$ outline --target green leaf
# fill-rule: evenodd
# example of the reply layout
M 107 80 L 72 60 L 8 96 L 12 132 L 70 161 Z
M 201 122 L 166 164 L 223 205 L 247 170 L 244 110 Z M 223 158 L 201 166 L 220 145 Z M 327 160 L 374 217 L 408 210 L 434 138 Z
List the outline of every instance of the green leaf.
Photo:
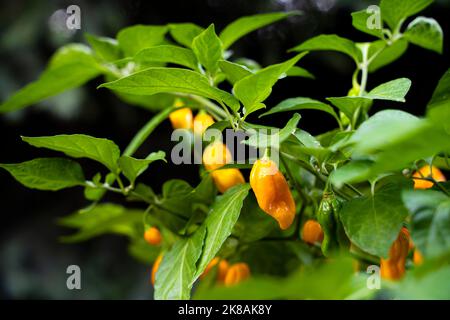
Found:
M 414 243 L 419 249 L 422 254 L 427 258 L 439 257 L 450 252 L 450 198 L 441 192 L 432 190 L 416 190 L 412 191 L 407 191 L 403 192 L 403 200 L 405 205 L 411 213 L 411 233 Z
M 246 67 L 242 65 L 235 63 L 223 60 L 222 60 L 220 61 L 219 62 L 219 66 L 221 70 L 226 76 L 228 81 L 233 85 L 240 80 L 252 74 L 253 72 L 251 71 Z
M 371 17 L 373 14 L 372 13 L 368 13 L 367 10 L 362 10 L 360 11 L 354 12 L 350 15 L 352 15 L 352 25 L 358 30 L 371 35 L 379 38 L 383 38 L 382 26 L 381 24 L 381 29 L 373 28 L 375 29 L 370 29 L 368 26 L 368 22 Z
M 258 29 L 275 22 L 286 18 L 290 16 L 300 14 L 300 12 L 286 12 L 271 13 L 259 14 L 240 18 L 233 22 L 228 25 L 220 34 L 220 38 L 223 44 L 224 49 L 228 48 L 235 42 L 242 37 L 251 32 Z
M 367 94 L 363 96 L 370 99 L 387 100 L 401 102 L 405 102 L 405 97 L 409 90 L 411 86 L 411 80 L 404 78 L 393 80 L 378 86 L 372 90 Z
M 315 79 L 315 76 L 307 70 L 303 68 L 295 66 L 292 67 L 292 68 L 287 71 L 286 75 L 289 77 L 301 77 L 311 79 Z
M 349 140 L 349 144 L 354 144 L 354 148 L 356 152 L 367 154 L 368 153 L 375 152 L 382 149 L 391 143 L 393 143 L 405 133 L 415 129 L 421 124 L 421 120 L 410 114 L 400 110 L 383 110 L 374 115 L 362 124 Z
M 48 190 L 55 191 L 76 186 L 83 186 L 85 182 L 84 175 L 81 166 L 77 163 L 68 159 L 56 158 L 41 158 L 16 164 L 0 164 L 0 168 L 7 170 L 15 179 L 25 186 L 29 188 L 41 190 Z
M 295 51 L 299 52 L 304 51 L 337 51 L 348 55 L 353 58 L 355 62 L 361 61 L 361 53 L 354 42 L 348 39 L 334 35 L 320 35 L 308 40 L 301 44 L 291 49 L 290 51 Z
M 233 230 L 233 234 L 237 236 L 241 242 L 253 242 L 261 239 L 267 236 L 272 232 L 278 229 L 278 224 L 272 217 L 266 214 L 260 208 L 253 193 L 250 193 L 245 199 L 238 222 L 236 224 Z
M 340 188 L 347 182 L 360 181 L 364 181 L 365 178 L 370 174 L 370 170 L 372 166 L 372 161 L 364 160 L 355 160 L 357 161 L 352 161 L 334 171 L 333 172 L 330 177 L 331 181 L 336 187 Z
M 286 277 L 270 277 L 262 275 L 255 275 L 243 283 L 230 287 L 220 286 L 216 286 L 209 290 L 204 290 L 196 293 L 195 299 L 206 300 L 223 300 L 264 300 L 287 299 L 301 299 L 312 300 L 317 299 L 321 300 L 326 299 L 345 299 L 353 293 L 357 292 L 361 293 L 362 289 L 366 287 L 366 281 L 357 281 L 354 276 L 351 259 L 345 258 L 339 258 L 320 265 L 304 266 Z M 271 252 L 265 252 L 267 255 Z
M 369 72 L 374 72 L 387 65 L 395 61 L 403 55 L 406 51 L 408 47 L 408 41 L 404 39 L 399 39 L 389 46 L 386 46 L 386 42 L 382 40 L 377 41 L 371 44 L 380 47 L 385 47 L 369 65 Z
M 155 287 L 155 294 L 154 298 L 157 300 L 186 300 L 190 298 L 190 291 L 192 287 L 192 281 L 196 272 L 196 264 L 199 259 L 201 254 L 206 232 L 205 228 L 201 226 L 192 236 L 177 241 L 174 245 L 171 250 L 165 253 L 160 266 L 156 274 Z
M 288 139 L 290 135 L 294 133 L 297 129 L 298 124 L 301 118 L 301 116 L 297 113 L 295 113 L 285 126 L 284 128 L 280 129 L 273 128 L 277 131 L 272 134 L 272 128 L 269 129 L 267 134 L 258 130 L 257 130 L 246 140 L 241 141 L 250 146 L 258 148 L 259 147 L 263 147 L 263 148 L 271 146 L 278 148 L 281 143 Z
M 181 93 L 193 94 L 213 99 L 219 102 L 225 102 L 228 106 L 234 110 L 239 110 L 239 102 L 233 96 L 226 92 L 211 86 L 206 77 L 196 72 L 184 69 L 172 68 L 157 68 L 149 68 L 118 80 L 103 84 L 99 87 L 103 87 L 120 92 L 138 95 L 151 95 L 164 92 Z
M 399 26 L 399 24 L 403 23 L 407 18 L 418 13 L 423 10 L 431 4 L 434 0 L 381 0 L 380 5 L 382 17 L 383 19 L 388 25 L 392 30 L 396 30 Z
M 418 17 L 408 25 L 407 29 L 404 34 L 408 41 L 423 48 L 431 50 L 436 52 L 442 54 L 443 50 L 443 31 L 440 25 L 435 19 L 423 17 Z
M 438 85 L 433 94 L 432 98 L 427 107 L 427 116 L 430 120 L 439 125 L 444 129 L 446 133 L 450 134 L 450 94 L 449 96 L 450 88 L 450 68 L 440 80 Z
M 134 183 L 137 177 L 147 170 L 148 166 L 153 162 L 159 160 L 165 160 L 165 152 L 161 151 L 150 154 L 146 159 L 137 159 L 126 155 L 122 156 L 119 160 L 119 165 L 123 173 L 129 180 L 131 184 L 135 184 Z
M 260 118 L 269 115 L 282 112 L 296 111 L 303 110 L 307 109 L 318 110 L 325 112 L 331 115 L 337 120 L 337 115 L 331 106 L 320 101 L 309 98 L 301 97 L 295 98 L 290 98 L 283 101 L 278 104 L 267 112 L 259 116 Z
M 389 182 L 376 190 L 373 196 L 352 199 L 344 204 L 340 212 L 340 216 L 346 232 L 351 241 L 357 246 L 368 253 L 382 257 L 387 257 L 390 248 L 392 244 L 397 237 L 403 222 L 407 215 L 407 211 L 403 204 L 400 196 L 402 185 L 393 182 Z
M 233 90 L 235 96 L 244 104 L 245 110 L 244 114 L 246 116 L 257 110 L 266 107 L 262 102 L 270 95 L 272 88 L 282 75 L 288 71 L 293 66 L 307 53 L 302 53 L 289 60 L 279 64 L 272 65 L 256 72 L 256 73 L 248 76 L 235 83 Z
M 192 43 L 192 49 L 200 62 L 213 77 L 216 74 L 219 67 L 218 62 L 222 59 L 223 51 L 222 44 L 219 38 L 215 33 L 214 24 L 211 24 L 208 28 L 196 37 L 194 39 Z
M 87 135 L 79 134 L 75 134 L 73 135 L 61 135 L 42 137 L 22 137 L 22 140 L 33 146 L 40 148 L 45 148 L 62 152 L 71 157 L 78 158 L 88 158 L 100 162 L 113 172 L 116 172 L 117 166 L 117 162 L 120 156 L 120 151 L 116 144 L 110 140 L 106 139 L 92 137 Z
M 414 270 L 412 275 L 411 272 L 407 274 L 405 279 L 394 289 L 395 296 L 394 297 L 395 300 L 450 300 L 450 285 L 448 280 L 450 277 L 450 267 L 447 263 L 443 263 L 439 268 L 433 268 L 432 272 L 428 272 L 424 275 L 422 274 L 423 268 Z
M 326 99 L 335 106 L 342 112 L 351 120 L 355 111 L 359 109 L 368 110 L 372 103 L 371 99 L 364 97 L 351 97 L 348 96 L 344 97 L 331 97 Z
M 113 233 L 133 237 L 137 231 L 137 227 L 142 225 L 144 210 L 128 209 L 119 205 L 106 203 L 94 206 L 89 211 L 82 210 L 59 220 L 59 224 L 67 227 L 79 229 L 76 233 L 61 238 L 62 242 L 70 243 L 84 241 L 97 236 L 107 233 Z
M 197 59 L 193 52 L 189 49 L 184 48 L 172 45 L 161 45 L 141 50 L 134 58 L 135 61 L 141 64 L 145 64 L 155 62 L 171 63 L 180 65 L 194 70 L 198 70 L 198 64 Z
M 154 46 L 163 44 L 165 39 L 165 35 L 168 31 L 168 27 L 164 26 L 138 25 L 123 29 L 118 33 L 117 38 L 120 47 L 123 51 L 126 57 L 132 57 L 142 50 Z
M 191 23 L 178 23 L 176 24 L 169 24 L 170 33 L 173 38 L 179 43 L 191 49 L 193 39 L 205 30 L 201 27 Z
M 104 37 L 99 37 L 90 34 L 86 34 L 85 37 L 88 42 L 93 49 L 96 55 L 100 58 L 106 61 L 111 62 L 121 59 L 121 51 L 117 40 L 112 38 Z
M 241 184 L 243 185 L 238 185 L 226 191 L 214 204 L 202 226 L 206 231 L 206 236 L 204 242 L 202 255 L 199 260 L 195 277 L 192 282 L 202 274 L 208 264 L 215 256 L 231 233 L 233 228 L 239 217 L 244 200 L 248 193 L 250 188 L 249 184 Z
M 91 50 L 87 46 L 76 44 L 72 44 L 59 49 L 52 58 L 47 68 L 41 75 L 39 79 L 29 84 L 14 94 L 6 101 L 0 105 L 0 113 L 13 111 L 21 109 L 58 94 L 64 91 L 78 87 L 101 74 L 103 70 L 98 64 L 94 58 Z

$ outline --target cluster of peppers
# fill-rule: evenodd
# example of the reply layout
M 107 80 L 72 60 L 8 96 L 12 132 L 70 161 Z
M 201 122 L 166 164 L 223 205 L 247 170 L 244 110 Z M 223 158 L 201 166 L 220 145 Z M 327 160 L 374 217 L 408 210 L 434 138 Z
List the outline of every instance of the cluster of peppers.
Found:
M 254 163 L 250 175 L 250 184 L 260 208 L 275 219 L 282 230 L 288 229 L 294 221 L 296 213 L 296 205 L 288 184 L 284 176 L 280 171 L 276 163 L 265 156 Z M 343 203 L 332 190 L 331 186 L 327 183 L 316 216 L 318 221 L 311 219 L 306 221 L 303 227 L 301 237 L 304 242 L 311 245 L 316 245 L 320 244 L 322 253 L 326 257 L 337 251 L 348 251 L 352 245 L 345 232 L 339 213 Z M 232 155 L 225 144 L 215 141 L 205 149 L 202 159 L 205 168 L 209 171 L 218 190 L 223 193 L 233 186 L 245 183 L 245 179 L 239 169 L 233 168 L 220 169 L 225 165 L 232 162 Z M 414 247 L 407 229 L 402 228 L 397 238 L 392 245 L 387 259 L 380 258 L 381 275 L 384 279 L 397 280 L 404 275 L 407 256 Z M 216 257 L 207 266 L 201 278 L 210 272 L 214 267 L 217 271 L 217 282 L 226 286 L 231 286 L 239 283 L 250 277 L 250 270 L 248 265 L 242 262 L 231 265 L 224 259 Z M 201 136 L 214 121 L 206 112 L 200 111 L 194 118 L 190 108 L 182 108 L 171 113 L 169 118 L 174 129 L 188 129 Z M 433 187 L 433 183 L 423 178 L 431 177 L 436 181 L 445 181 L 445 176 L 435 167 L 425 166 L 413 174 L 415 189 L 425 189 Z M 144 238 L 150 245 L 159 245 L 162 240 L 160 232 L 157 228 L 151 227 L 145 231 Z M 154 283 L 156 273 L 163 256 L 159 255 L 153 266 L 151 278 Z M 413 260 L 416 265 L 421 264 L 423 260 L 421 253 L 415 248 L 413 256 Z

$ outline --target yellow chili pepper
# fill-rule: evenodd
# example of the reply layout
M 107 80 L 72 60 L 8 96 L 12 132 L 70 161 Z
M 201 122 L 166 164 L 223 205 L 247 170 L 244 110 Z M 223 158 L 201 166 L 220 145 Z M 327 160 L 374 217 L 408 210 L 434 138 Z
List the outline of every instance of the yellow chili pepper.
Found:
M 431 166 L 431 170 L 429 165 L 425 165 L 416 172 L 413 174 L 413 178 L 427 178 L 431 177 L 435 180 L 439 182 L 445 182 L 446 178 L 443 174 L 437 167 Z M 414 189 L 427 189 L 433 187 L 433 182 L 419 179 L 414 179 Z
M 171 122 L 173 129 L 192 129 L 193 127 L 193 115 L 191 109 L 187 108 L 183 108 L 170 113 L 169 118 Z
M 201 136 L 205 132 L 207 128 L 213 124 L 214 124 L 214 119 L 204 111 L 201 111 L 195 116 L 193 125 L 195 134 Z
M 413 255 L 413 261 L 416 266 L 421 265 L 423 262 L 423 257 L 421 253 L 418 249 L 415 249 Z
M 151 282 L 153 286 L 155 284 L 155 280 L 156 274 L 160 265 L 161 262 L 163 258 L 163 256 L 161 253 L 156 259 L 153 265 L 151 273 Z
M 258 204 L 262 210 L 277 220 L 281 229 L 285 230 L 291 225 L 294 220 L 296 211 L 296 206 L 290 190 L 286 180 L 282 173 L 278 169 L 277 165 L 272 161 L 268 159 L 261 159 L 254 163 L 250 176 L 250 183 L 257 199 Z
M 226 146 L 221 142 L 215 142 L 206 148 L 203 154 L 203 163 L 207 170 L 216 170 L 211 172 L 211 174 L 216 186 L 221 193 L 223 193 L 230 188 L 236 185 L 245 183 L 245 179 L 239 169 L 232 168 L 228 169 L 217 170 L 233 160 L 230 152 Z
M 245 263 L 236 263 L 229 267 L 229 268 L 226 274 L 224 281 L 225 286 L 232 286 L 238 284 L 247 279 L 250 277 L 250 271 L 249 266 Z
M 323 241 L 324 235 L 323 231 L 320 224 L 317 221 L 313 220 L 309 220 L 304 224 L 303 228 L 302 237 L 303 241 L 310 244 L 319 243 Z
M 392 245 L 389 252 L 389 258 L 385 259 L 381 258 L 381 277 L 385 279 L 392 280 L 397 280 L 403 277 L 405 270 L 405 265 L 407 256 L 409 251 L 410 243 L 410 236 L 408 231 L 406 228 L 402 228 L 397 238 Z

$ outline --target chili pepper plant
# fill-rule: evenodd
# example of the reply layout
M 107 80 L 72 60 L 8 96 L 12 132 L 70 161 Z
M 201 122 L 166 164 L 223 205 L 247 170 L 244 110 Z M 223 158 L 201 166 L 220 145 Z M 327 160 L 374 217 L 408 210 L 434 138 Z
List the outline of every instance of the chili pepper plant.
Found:
M 61 240 L 68 243 L 83 241 L 107 233 L 113 233 L 129 238 L 129 254 L 149 266 L 148 285 L 154 285 L 154 299 L 358 299 L 383 298 L 450 298 L 450 184 L 445 181 L 445 171 L 450 169 L 450 70 L 442 70 L 442 79 L 428 79 L 437 85 L 421 117 L 399 110 L 379 108 L 379 100 L 407 103 L 408 90 L 418 90 L 410 80 L 399 75 L 382 83 L 371 82 L 371 74 L 394 63 L 413 45 L 443 55 L 443 31 L 435 19 L 419 15 L 433 0 L 382 0 L 377 10 L 353 12 L 352 25 L 367 36 L 367 42 L 359 43 L 335 34 L 318 35 L 288 50 L 285 61 L 262 67 L 257 62 L 233 54 L 230 46 L 249 33 L 302 12 L 278 12 L 242 17 L 218 31 L 213 24 L 203 27 L 190 23 L 130 26 L 120 31 L 115 39 L 87 34 L 85 44 L 69 44 L 56 51 L 40 78 L 14 94 L 0 105 L 1 114 L 15 111 L 98 78 L 98 90 L 107 90 L 131 106 L 139 106 L 148 109 L 148 122 L 127 145 L 119 145 L 106 138 L 57 131 L 53 136 L 20 137 L 32 147 L 54 150 L 54 157 L 32 159 L 22 163 L 0 165 L 20 183 L 29 188 L 48 191 L 75 188 L 82 190 L 89 205 L 61 219 L 60 225 L 76 230 Z M 326 87 L 320 100 L 308 98 L 301 88 L 292 89 L 292 97 L 273 106 L 264 103 L 284 77 L 314 77 L 302 65 L 304 55 L 314 56 L 316 51 L 338 51 L 354 62 L 354 75 L 348 82 L 348 91 L 337 97 L 328 96 Z M 140 158 L 136 153 L 145 142 L 151 144 L 153 131 L 164 121 L 170 121 L 181 139 L 174 142 L 188 159 L 196 159 L 189 168 L 198 172 L 200 184 L 191 185 L 182 178 L 165 181 L 160 193 L 153 190 L 142 174 L 151 170 L 153 161 L 173 162 L 179 153 L 159 151 Z M 302 129 L 301 112 L 308 109 L 328 114 L 335 122 L 335 128 L 315 136 Z M 222 141 L 222 132 L 243 133 L 246 137 L 238 146 L 258 151 L 237 162 L 227 141 Z M 292 118 L 281 128 L 260 125 L 257 120 L 277 113 L 288 113 Z M 81 157 L 103 164 L 103 171 L 87 177 L 78 161 Z M 123 204 L 109 203 L 103 199 L 108 192 L 122 195 Z M 207 137 L 216 132 L 214 141 Z

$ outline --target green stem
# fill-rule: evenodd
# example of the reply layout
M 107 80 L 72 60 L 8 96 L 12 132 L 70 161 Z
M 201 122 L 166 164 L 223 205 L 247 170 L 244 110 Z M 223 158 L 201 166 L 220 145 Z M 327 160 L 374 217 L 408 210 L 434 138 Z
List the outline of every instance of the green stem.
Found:
M 159 113 L 150 119 L 144 127 L 142 127 L 129 144 L 125 150 L 123 154 L 127 156 L 132 156 L 145 141 L 148 137 L 156 128 L 159 125 L 165 120 L 174 109 L 175 108 L 168 108 L 163 110 Z

